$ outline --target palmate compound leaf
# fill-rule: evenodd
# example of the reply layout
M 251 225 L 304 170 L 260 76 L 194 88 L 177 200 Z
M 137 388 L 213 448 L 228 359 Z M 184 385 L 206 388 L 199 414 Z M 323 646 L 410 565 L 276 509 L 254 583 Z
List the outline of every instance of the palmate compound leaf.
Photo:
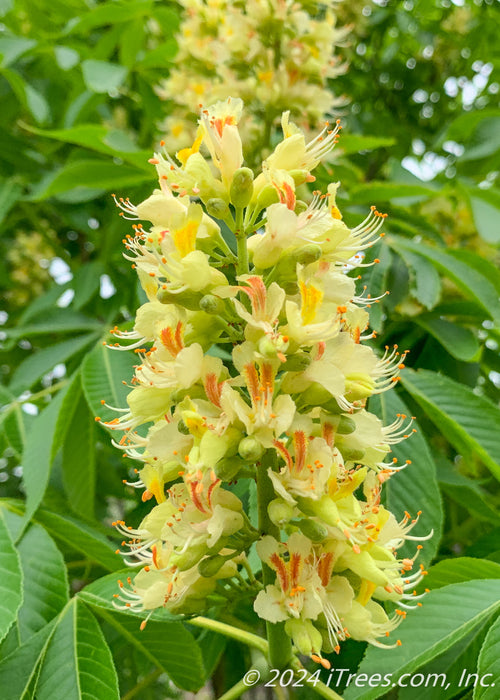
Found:
M 475 301 L 480 304 L 485 313 L 485 317 L 493 319 L 496 323 L 500 323 L 500 303 L 496 287 L 489 278 L 489 273 L 484 273 L 476 268 L 476 261 L 470 264 L 461 256 L 445 250 L 399 237 L 390 236 L 386 239 L 389 245 L 397 252 L 402 255 L 405 250 L 422 256 L 431 262 L 440 273 L 451 279 L 467 298 Z
M 425 587 L 433 589 L 440 588 L 455 583 L 477 579 L 497 579 L 500 583 L 500 564 L 484 559 L 477 559 L 470 557 L 461 557 L 454 559 L 442 560 L 435 565 L 430 567 L 428 576 L 426 576 L 420 587 Z
M 28 690 L 34 682 L 46 649 L 47 643 L 56 623 L 55 619 L 32 636 L 28 641 L 18 647 L 11 653 L 0 661 L 0 687 L 2 691 L 2 700 L 27 700 L 31 697 Z
M 52 539 L 42 527 L 36 524 L 32 524 L 22 538 L 18 546 L 24 582 L 24 596 L 23 603 L 18 613 L 18 631 L 21 642 L 25 642 L 54 618 L 64 607 L 68 601 L 68 585 L 66 568 L 63 557 Z
M 37 512 L 33 520 L 42 526 L 56 542 L 61 542 L 86 556 L 90 562 L 94 562 L 109 571 L 115 571 L 123 567 L 123 561 L 115 552 L 117 547 L 103 534 L 110 529 L 103 526 L 101 531 L 97 525 L 93 526 L 71 515 L 50 511 L 41 507 Z M 5 505 L 9 510 L 18 515 L 24 515 L 24 504 L 20 501 L 10 499 Z
M 500 480 L 500 410 L 486 398 L 476 395 L 471 389 L 445 376 L 426 370 L 413 371 L 407 369 L 402 376 L 403 385 L 436 426 L 457 451 L 470 455 L 478 456 L 490 470 L 495 477 Z
M 500 616 L 496 620 L 492 625 L 485 639 L 479 655 L 478 666 L 477 671 L 482 682 L 476 685 L 474 691 L 474 700 L 498 700 L 500 689 Z
M 0 511 L 0 641 L 5 637 L 16 618 L 18 610 L 22 602 L 22 573 L 18 554 L 14 546 L 8 529 Z
M 67 389 L 67 385 L 53 398 L 49 404 L 36 418 L 29 433 L 23 455 L 23 481 L 26 494 L 26 505 L 24 525 L 28 523 L 42 501 L 47 486 L 54 457 L 53 450 L 53 445 L 58 415 Z
M 428 564 L 436 554 L 440 539 L 443 522 L 442 504 L 436 476 L 436 467 L 429 447 L 417 425 L 417 433 L 411 433 L 409 438 L 393 446 L 389 457 L 396 457 L 398 465 L 404 465 L 407 460 L 412 461 L 405 469 L 395 474 L 385 485 L 384 492 L 388 508 L 399 519 L 403 517 L 406 510 L 415 518 L 417 511 L 423 511 L 411 535 L 424 536 L 433 530 L 433 537 L 423 543 L 423 548 L 419 556 L 419 561 Z M 402 399 L 393 391 L 379 395 L 370 401 L 370 410 L 374 410 L 386 426 L 396 419 L 397 414 L 410 414 Z M 413 556 L 415 549 L 415 542 L 408 541 L 399 551 L 400 556 Z
M 59 697 L 68 700 L 119 700 L 118 680 L 111 653 L 96 619 L 87 607 L 75 597 L 68 604 L 61 614 L 47 647 L 36 690 L 37 700 L 54 700 Z
M 381 648 L 369 647 L 357 673 L 367 674 L 369 678 L 377 674 L 392 674 L 391 681 L 396 684 L 402 674 L 413 672 L 464 638 L 471 630 L 492 615 L 500 608 L 500 602 L 498 594 L 498 580 L 473 580 L 447 586 L 440 589 L 431 591 L 423 601 L 422 607 L 410 612 L 399 628 L 388 639 L 389 643 L 401 640 L 401 645 L 389 651 Z M 350 685 L 344 694 L 345 700 L 374 700 L 384 695 L 388 688 L 381 685 L 370 689 L 366 683 L 365 687 Z
M 196 691 L 204 684 L 206 675 L 201 650 L 194 637 L 179 620 L 179 616 L 174 616 L 162 609 L 154 611 L 145 628 L 141 631 L 140 627 L 141 621 L 145 617 L 144 613 L 118 613 L 113 604 L 113 595 L 119 591 L 118 580 L 125 580 L 130 574 L 130 570 L 106 576 L 92 583 L 79 593 L 79 598 L 92 606 L 101 617 L 116 628 L 124 638 L 159 668 L 163 669 L 178 686 L 186 690 Z
M 83 363 L 82 370 L 82 386 L 90 408 L 94 415 L 101 417 L 103 421 L 115 419 L 117 414 L 111 411 L 101 404 L 102 400 L 114 407 L 126 407 L 126 399 L 129 389 L 123 382 L 128 383 L 133 373 L 133 366 L 135 358 L 132 352 L 123 352 L 105 347 L 102 343 L 98 343 L 94 349 L 88 354 Z

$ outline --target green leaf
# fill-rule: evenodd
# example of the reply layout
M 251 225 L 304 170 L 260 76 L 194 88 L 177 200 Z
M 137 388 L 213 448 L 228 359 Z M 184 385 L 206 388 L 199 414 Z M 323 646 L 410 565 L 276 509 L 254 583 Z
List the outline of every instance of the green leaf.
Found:
M 69 425 L 72 419 L 77 406 L 83 395 L 81 384 L 80 367 L 70 379 L 65 393 L 57 419 L 52 446 L 52 455 L 54 458 L 64 441 Z
M 50 113 L 48 104 L 43 95 L 36 90 L 30 85 L 15 71 L 8 68 L 4 68 L 0 71 L 3 76 L 9 83 L 14 93 L 23 106 L 29 110 L 37 122 L 42 124 L 47 121 Z
M 21 642 L 27 641 L 31 636 L 46 626 L 64 607 L 69 600 L 66 566 L 62 555 L 51 538 L 41 526 L 33 524 L 23 536 L 18 546 L 24 583 L 24 600 L 18 614 L 18 629 Z
M 336 148 L 335 153 L 346 155 L 363 151 L 369 151 L 380 148 L 386 148 L 395 144 L 395 139 L 388 137 L 365 136 L 357 134 L 342 134 L 341 140 Z
M 386 182 L 380 181 L 373 181 L 368 184 L 354 186 L 350 191 L 350 199 L 358 204 L 373 204 L 377 203 L 377 206 L 384 202 L 389 202 L 400 199 L 411 198 L 425 199 L 434 194 L 434 189 L 425 185 Z
M 107 270 L 101 261 L 95 261 L 86 264 L 79 269 L 75 275 L 73 281 L 73 286 L 75 294 L 72 304 L 73 308 L 78 310 L 85 306 L 99 289 L 101 275 Z
M 90 560 L 100 565 L 111 572 L 123 567 L 123 561 L 115 552 L 116 548 L 96 529 L 72 516 L 47 511 L 40 508 L 36 515 L 35 521 L 39 523 L 57 540 L 84 554 Z
M 500 563 L 500 527 L 497 527 L 475 541 L 471 546 L 466 549 L 465 554 L 470 557 L 477 558 L 482 558 Z
M 151 175 L 134 167 L 124 165 L 120 165 L 107 161 L 92 160 L 88 159 L 70 162 L 52 174 L 33 189 L 31 196 L 33 201 L 40 201 L 61 193 L 70 191 L 85 192 L 111 191 L 138 185 L 147 182 L 151 182 Z
M 4 37 L 0 39 L 0 54 L 1 58 L 0 67 L 6 67 L 12 63 L 13 63 L 20 57 L 36 45 L 36 41 L 21 37 Z
M 67 71 L 74 67 L 80 61 L 80 56 L 78 52 L 74 49 L 70 47 L 66 46 L 54 46 L 54 52 L 57 64 L 61 70 Z
M 52 370 L 57 364 L 64 363 L 92 343 L 96 341 L 98 334 L 94 333 L 90 333 L 65 340 L 34 352 L 19 364 L 13 374 L 9 387 L 13 392 L 18 393 L 30 388 L 43 376 Z
M 149 620 L 144 630 L 140 630 L 137 618 L 124 614 L 112 613 L 99 606 L 97 613 L 105 620 L 117 629 L 129 643 L 137 648 L 142 655 L 167 673 L 177 686 L 185 690 L 196 691 L 204 684 L 206 677 L 201 651 L 192 634 L 179 622 L 156 622 Z
M 129 388 L 123 384 L 128 383 L 134 371 L 133 366 L 135 358 L 132 354 L 126 351 L 113 350 L 99 343 L 85 359 L 82 366 L 82 381 L 84 392 L 92 412 L 104 420 L 113 420 L 117 415 L 101 404 L 102 400 L 114 407 L 125 407 Z
M 93 59 L 89 59 L 82 62 L 81 66 L 86 87 L 96 93 L 106 93 L 109 91 L 118 89 L 122 84 L 127 76 L 128 70 L 126 66 Z
M 399 251 L 401 256 L 411 269 L 414 277 L 414 294 L 417 300 L 427 308 L 432 309 L 439 301 L 441 294 L 441 281 L 438 272 L 432 264 L 422 256 L 403 249 Z
M 475 224 L 479 234 L 485 241 L 494 245 L 500 244 L 500 192 L 493 190 L 483 190 L 478 188 L 468 190 L 470 204 Z
M 150 151 L 140 151 L 127 132 L 117 129 L 110 129 L 102 125 L 92 124 L 81 124 L 67 129 L 49 130 L 40 129 L 23 123 L 23 128 L 31 133 L 47 138 L 84 147 L 103 154 L 117 156 L 143 170 L 151 176 L 151 165 L 147 162 L 150 155 Z
M 494 502 L 487 491 L 481 487 L 477 480 L 464 476 L 452 465 L 444 459 L 438 460 L 438 481 L 443 491 L 455 501 L 461 505 L 477 518 L 498 524 L 500 520 L 500 514 Z
M 91 612 L 76 599 L 72 599 L 59 619 L 49 642 L 41 670 L 36 692 L 37 700 L 53 700 L 58 697 L 67 700 L 119 700 L 118 681 L 111 653 L 97 622 Z
M 478 662 L 478 669 L 479 678 L 483 680 L 474 688 L 474 700 L 498 700 L 498 687 L 500 684 L 500 617 L 495 620 L 486 637 L 480 652 Z M 484 677 L 488 674 L 488 678 Z M 483 687 L 486 685 L 490 687 Z
M 498 597 L 498 582 L 491 580 L 475 580 L 450 585 L 430 592 L 423 601 L 423 606 L 409 613 L 406 619 L 388 641 L 401 640 L 401 645 L 389 652 L 385 649 L 369 647 L 357 672 L 370 676 L 384 669 L 384 673 L 392 673 L 395 681 L 404 673 L 411 673 L 464 638 L 473 627 L 477 626 L 500 607 L 500 601 Z M 343 695 L 346 700 L 372 700 L 385 694 L 387 689 L 382 686 L 375 688 L 364 688 L 350 685 Z
M 129 21 L 145 15 L 149 16 L 152 10 L 152 3 L 148 1 L 140 0 L 133 2 L 129 0 L 119 0 L 109 4 L 97 5 L 90 11 L 76 18 L 68 24 L 66 33 L 71 34 L 81 33 L 85 34 L 92 28 L 110 24 L 117 24 Z
M 476 361 L 479 359 L 480 347 L 478 340 L 474 333 L 469 329 L 441 318 L 430 315 L 419 315 L 415 320 L 418 324 L 434 337 L 445 349 L 449 353 L 458 360 L 466 362 Z
M 489 623 L 488 618 L 477 625 L 459 642 L 442 654 L 436 657 L 418 670 L 417 680 L 420 680 L 420 673 L 425 677 L 425 686 L 410 688 L 407 683 L 400 696 L 404 693 L 404 700 L 447 700 L 461 694 L 464 686 L 464 669 L 471 672 L 476 668 L 478 656 L 485 637 Z
M 0 403 L 2 407 L 0 413 L 0 432 L 4 432 L 7 442 L 16 452 L 20 456 L 24 449 L 25 441 L 25 426 L 24 421 L 25 417 L 21 408 L 21 404 L 17 402 L 16 397 L 6 389 L 0 386 Z
M 6 636 L 12 624 L 16 619 L 17 614 L 22 602 L 22 573 L 18 555 L 15 549 L 3 517 L 0 512 L 0 641 Z
M 496 478 L 500 480 L 500 466 L 498 459 L 500 452 L 500 410 L 486 398 L 477 395 L 469 388 L 445 376 L 425 370 L 414 371 L 408 369 L 403 373 L 402 381 L 405 388 L 452 445 L 460 452 L 474 455 L 480 458 Z
M 69 309 L 60 309 L 58 310 L 51 310 L 43 314 L 41 318 L 36 322 L 29 324 L 6 329 L 7 337 L 12 339 L 27 338 L 39 335 L 73 332 L 85 330 L 89 331 L 96 330 L 102 330 L 102 325 L 97 321 L 81 313 L 77 313 Z M 59 297 L 63 290 L 61 289 Z
M 397 519 L 403 517 L 405 510 L 415 517 L 417 511 L 422 511 L 419 521 L 412 534 L 419 536 L 426 535 L 433 529 L 434 533 L 431 539 L 422 543 L 423 547 L 418 559 L 428 564 L 437 552 L 443 524 L 442 505 L 436 475 L 436 467 L 430 450 L 421 430 L 417 427 L 417 432 L 412 434 L 408 439 L 392 446 L 391 455 L 397 458 L 399 466 L 404 465 L 407 460 L 412 461 L 404 470 L 393 475 L 385 486 L 385 496 L 388 508 L 394 513 Z M 396 419 L 397 414 L 409 415 L 409 411 L 401 399 L 393 390 L 370 400 L 370 410 L 375 410 L 386 426 Z M 399 551 L 401 556 L 412 556 L 415 549 L 414 542 L 408 542 Z
M 4 180 L 1 185 L 0 192 L 0 223 L 2 223 L 9 211 L 20 198 L 22 194 L 23 190 L 21 185 L 13 179 L 8 180 Z
M 50 402 L 48 406 L 37 416 L 33 423 L 27 439 L 23 459 L 23 482 L 26 494 L 25 524 L 28 523 L 42 501 L 48 482 L 53 460 L 53 444 L 57 419 L 58 415 L 67 387 L 64 387 Z
M 82 395 L 76 406 L 67 430 L 63 446 L 62 455 L 63 485 L 73 511 L 87 518 L 92 518 L 94 514 L 94 497 L 96 476 L 95 471 L 95 451 L 94 444 L 95 440 L 94 431 L 95 422 Z
M 488 317 L 500 324 L 500 304 L 497 291 L 488 278 L 479 271 L 454 255 L 439 248 L 432 247 L 420 242 L 418 243 L 399 237 L 389 236 L 386 240 L 392 248 L 402 255 L 405 250 L 421 255 L 431 261 L 441 273 L 451 279 L 466 296 L 475 300 L 481 305 Z
M 482 559 L 476 559 L 469 557 L 462 557 L 458 558 L 443 560 L 430 568 L 428 574 L 424 580 L 425 587 L 434 589 L 456 583 L 478 579 L 500 579 L 500 564 Z
M 24 699 L 29 688 L 38 671 L 40 662 L 43 658 L 48 641 L 55 625 L 55 619 L 34 635 L 25 643 L 18 647 L 0 662 L 0 688 L 2 688 L 2 700 L 19 700 Z

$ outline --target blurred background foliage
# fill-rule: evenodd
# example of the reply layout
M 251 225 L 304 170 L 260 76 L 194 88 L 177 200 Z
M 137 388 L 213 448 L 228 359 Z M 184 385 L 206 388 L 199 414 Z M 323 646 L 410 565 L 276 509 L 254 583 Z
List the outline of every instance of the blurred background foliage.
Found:
M 139 202 L 151 192 L 155 173 L 147 161 L 162 136 L 158 128 L 173 104 L 161 100 L 154 89 L 168 74 L 176 55 L 181 8 L 175 2 L 146 0 L 82 1 L 0 0 L 0 217 L 2 227 L 0 265 L 4 304 L 0 314 L 3 348 L 1 361 L 0 472 L 6 552 L 22 567 L 27 585 L 33 572 L 47 583 L 45 594 L 29 589 L 1 648 L 0 681 L 11 678 L 9 664 L 27 641 L 33 663 L 23 676 L 23 692 L 10 698 L 32 697 L 54 614 L 73 605 L 80 630 L 107 648 L 91 614 L 79 601 L 67 603 L 67 580 L 73 593 L 120 567 L 109 522 L 125 513 L 132 523 L 140 521 L 142 505 L 122 483 L 129 470 L 94 417 L 101 412 L 100 399 L 123 406 L 134 357 L 102 349 L 110 326 L 127 323 L 144 299 L 122 257 L 122 237 L 129 231 L 116 212 L 111 193 Z M 322 166 L 315 188 L 340 179 L 339 205 L 348 224 L 357 225 L 371 204 L 389 213 L 385 238 L 366 255 L 381 262 L 360 272 L 372 296 L 392 291 L 371 309 L 377 345 L 395 344 L 411 349 L 399 396 L 378 402 L 377 409 L 388 419 L 407 405 L 419 420 L 418 443 L 403 443 L 394 453 L 415 463 L 387 493 L 393 510 L 422 507 L 424 522 L 436 532 L 426 557 L 437 557 L 437 586 L 468 578 L 456 561 L 467 562 L 468 577 L 498 577 L 500 518 L 498 512 L 500 468 L 500 370 L 499 345 L 500 145 L 498 0 L 379 0 L 373 3 L 355 1 L 338 4 L 339 23 L 352 25 L 350 44 L 341 52 L 350 69 L 331 84 L 336 95 L 344 94 L 343 136 L 331 160 Z M 167 645 L 155 644 L 156 622 L 151 627 L 148 654 L 135 639 L 136 621 L 112 613 L 101 604 L 104 633 L 115 657 L 122 697 L 143 699 L 176 696 L 175 686 L 196 691 L 212 673 L 218 693 L 239 680 L 252 661 L 239 645 L 231 645 L 231 665 L 219 663 L 225 647 L 224 638 L 179 627 L 170 631 L 194 661 L 188 674 Z M 464 653 L 474 669 L 483 627 L 479 626 Z M 46 605 L 36 625 L 24 625 L 35 597 Z M 343 659 L 351 669 L 363 653 L 347 644 Z M 32 546 L 41 554 L 36 567 L 26 553 Z M 44 698 L 50 686 L 42 682 L 36 697 Z M 251 612 L 239 610 L 240 618 L 252 625 Z

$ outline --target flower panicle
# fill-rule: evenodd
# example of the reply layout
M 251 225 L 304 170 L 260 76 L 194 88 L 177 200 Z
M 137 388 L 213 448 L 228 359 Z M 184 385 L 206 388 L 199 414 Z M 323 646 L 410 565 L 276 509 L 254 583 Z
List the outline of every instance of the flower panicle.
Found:
M 132 329 L 111 329 L 112 349 L 132 350 L 137 358 L 125 408 L 115 409 L 116 417 L 102 421 L 107 428 L 124 433 L 112 443 L 139 464 L 133 480 L 124 479 L 125 486 L 143 490 L 142 500 L 153 507 L 136 529 L 119 520 L 114 524 L 124 539 L 119 550 L 127 564 L 141 569 L 117 595 L 116 605 L 149 613 L 160 606 L 180 614 L 201 613 L 215 600 L 227 601 L 243 593 L 254 596 L 254 609 L 264 621 L 281 625 L 298 650 L 327 665 L 324 653 L 337 652 L 348 637 L 388 648 L 398 644 L 391 636 L 411 608 L 422 605 L 414 588 L 427 572 L 416 564 L 421 543 L 412 557 L 397 555 L 406 542 L 422 542 L 433 535 L 413 535 L 421 516 L 397 518 L 380 500 L 384 483 L 412 464 L 391 456 L 391 447 L 414 433 L 414 418 L 399 413 L 387 426 L 369 409 L 369 398 L 392 388 L 399 380 L 408 353 L 387 346 L 380 356 L 365 340 L 371 337 L 368 308 L 385 296 L 371 297 L 366 287 L 357 293 L 357 279 L 349 274 L 354 258 L 379 240 L 385 217 L 373 207 L 362 224 L 350 230 L 343 219 L 335 200 L 338 183 L 308 195 L 303 186 L 314 178 L 311 172 L 336 142 L 339 126 L 307 142 L 304 133 L 283 115 L 283 137 L 257 174 L 245 166 L 239 125 L 243 104 L 232 97 L 203 109 L 194 144 L 177 155 L 179 165 L 167 154 L 153 158 L 160 185 L 145 201 L 133 206 L 127 199 L 114 198 L 125 218 L 145 222 L 132 225 L 135 235 L 125 237 L 125 257 L 131 261 L 148 300 L 137 311 Z M 253 521 L 233 486 L 241 478 L 268 483 L 259 523 Z M 263 567 L 263 576 L 250 570 L 246 556 L 254 542 Z M 391 615 L 385 603 L 399 606 Z M 231 233 L 222 235 L 221 220 Z

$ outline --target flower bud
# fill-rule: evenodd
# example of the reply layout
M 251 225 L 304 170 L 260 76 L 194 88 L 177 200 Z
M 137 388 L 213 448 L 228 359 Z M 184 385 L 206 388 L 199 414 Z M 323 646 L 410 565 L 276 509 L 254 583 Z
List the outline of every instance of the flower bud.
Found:
M 322 644 L 322 635 L 314 626 L 310 620 L 294 619 L 288 619 L 285 624 L 285 631 L 292 639 L 299 652 L 304 655 L 309 656 L 313 653 L 321 650 Z
M 365 373 L 354 373 L 346 376 L 345 392 L 350 401 L 365 399 L 372 395 L 375 388 L 375 384 L 371 376 Z
M 254 176 L 252 170 L 246 167 L 242 167 L 234 172 L 230 188 L 230 198 L 233 205 L 238 208 L 246 207 L 249 203 L 253 194 L 253 182 Z
M 278 527 L 283 527 L 294 517 L 294 507 L 281 499 L 273 499 L 268 506 L 268 514 L 271 521 Z
M 313 542 L 321 542 L 327 538 L 328 534 L 328 529 L 320 522 L 308 519 L 301 519 L 299 525 L 301 532 L 309 539 Z
M 228 205 L 223 199 L 219 198 L 210 198 L 206 203 L 206 210 L 209 215 L 217 219 L 224 220 L 229 216 L 230 212 Z
M 210 578 L 216 575 L 225 563 L 225 558 L 219 555 L 212 556 L 206 557 L 199 562 L 198 567 L 198 571 L 200 575 L 206 578 Z
M 363 458 L 365 454 L 365 450 L 357 449 L 351 449 L 345 448 L 347 449 L 342 449 L 342 454 L 345 461 L 357 461 Z
M 260 442 L 253 436 L 247 436 L 240 441 L 238 447 L 238 452 L 244 461 L 253 463 L 256 461 L 264 454 L 264 448 Z
M 297 263 L 303 264 L 307 264 L 312 263 L 318 260 L 322 256 L 322 251 L 319 245 L 315 244 L 308 244 L 298 249 L 295 253 L 295 259 Z
M 341 415 L 337 428 L 337 433 L 347 435 L 353 433 L 356 429 L 356 424 L 353 419 L 345 415 Z
M 245 462 L 244 462 L 236 456 L 224 458 L 215 465 L 214 470 L 217 477 L 223 481 L 232 481 L 241 469 L 245 466 Z
M 304 353 L 296 353 L 287 357 L 286 362 L 282 366 L 282 370 L 285 372 L 299 372 L 303 371 L 311 364 L 312 358 L 308 355 Z
M 196 565 L 206 552 L 206 546 L 204 543 L 197 545 L 191 545 L 184 553 L 180 554 L 172 553 L 169 559 L 169 565 L 177 567 L 181 572 L 191 568 Z
M 219 315 L 223 314 L 224 310 L 224 302 L 219 298 L 211 294 L 207 294 L 202 297 L 199 303 L 199 308 L 209 314 L 215 315 Z

